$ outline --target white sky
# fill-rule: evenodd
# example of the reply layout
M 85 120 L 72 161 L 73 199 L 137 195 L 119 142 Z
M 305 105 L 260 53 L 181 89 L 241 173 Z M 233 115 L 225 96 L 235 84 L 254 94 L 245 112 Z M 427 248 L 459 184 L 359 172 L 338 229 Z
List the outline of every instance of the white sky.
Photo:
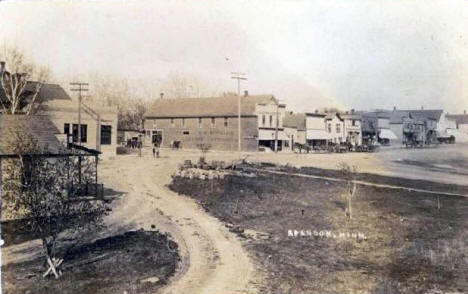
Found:
M 336 105 L 357 109 L 390 108 L 394 106 L 401 108 L 443 108 L 452 113 L 468 109 L 468 1 L 304 1 L 206 1 L 4 1 L 0 2 L 0 42 L 13 43 L 22 48 L 39 63 L 48 64 L 58 79 L 63 80 L 93 72 L 118 75 L 132 80 L 139 79 L 150 81 L 164 79 L 171 71 L 197 75 L 212 88 L 228 91 L 236 90 L 236 85 L 229 75 L 231 71 L 247 72 L 249 80 L 243 87 L 251 93 L 272 93 L 293 109 L 313 111 L 317 107 Z

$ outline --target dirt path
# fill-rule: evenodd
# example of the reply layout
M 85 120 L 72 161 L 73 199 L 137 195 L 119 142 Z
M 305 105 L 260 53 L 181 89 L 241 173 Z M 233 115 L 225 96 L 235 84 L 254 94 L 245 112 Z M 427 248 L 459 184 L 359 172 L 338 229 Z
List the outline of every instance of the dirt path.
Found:
M 170 175 L 177 167 L 178 161 L 170 158 L 163 158 L 156 160 L 147 155 L 141 158 L 134 156 L 121 156 L 109 162 L 103 162 L 102 180 L 116 190 L 123 190 L 128 193 L 116 206 L 111 216 L 108 220 L 110 231 L 118 231 L 130 227 L 149 229 L 153 224 L 162 231 L 169 232 L 180 246 L 182 262 L 176 274 L 161 292 L 167 294 L 192 293 L 256 293 L 259 280 L 252 262 L 236 236 L 228 231 L 218 220 L 210 216 L 198 205 L 191 199 L 175 194 L 165 187 L 171 180 Z

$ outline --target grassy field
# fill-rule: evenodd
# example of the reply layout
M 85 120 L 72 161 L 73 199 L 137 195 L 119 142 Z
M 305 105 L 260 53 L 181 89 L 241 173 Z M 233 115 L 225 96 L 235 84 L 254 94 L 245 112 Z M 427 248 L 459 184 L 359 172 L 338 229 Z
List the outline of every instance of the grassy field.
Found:
M 64 264 L 62 269 L 64 274 L 57 280 L 51 277 L 43 278 L 42 274 L 46 269 L 44 265 L 44 258 L 40 257 L 31 260 L 2 267 L 2 289 L 4 294 L 45 293 L 95 293 L 99 294 L 122 293 L 153 293 L 159 288 L 166 283 L 167 278 L 173 274 L 178 260 L 177 245 L 165 235 L 155 231 L 143 231 L 130 231 L 120 235 L 98 240 L 92 243 L 70 248 L 63 252 Z
M 468 198 L 449 197 L 381 188 L 359 186 L 353 202 L 353 219 L 348 219 L 345 213 L 346 202 L 343 184 L 323 180 L 302 178 L 286 175 L 278 175 L 258 173 L 255 177 L 231 176 L 214 182 L 176 177 L 170 187 L 175 191 L 197 199 L 208 211 L 221 220 L 245 230 L 248 240 L 247 247 L 266 274 L 265 293 L 295 293 L 426 293 L 431 290 L 449 291 L 467 293 L 468 287 Z M 415 185 L 420 188 L 465 191 L 466 187 L 431 186 L 431 182 L 416 182 L 380 176 L 360 175 L 368 180 L 375 179 L 383 183 L 396 183 L 407 186 Z M 299 172 L 338 176 L 336 172 L 314 169 L 304 169 Z M 306 236 L 290 237 L 288 230 L 304 231 Z M 260 232 L 262 237 L 254 238 L 252 232 Z M 329 232 L 329 236 L 319 236 L 321 232 Z

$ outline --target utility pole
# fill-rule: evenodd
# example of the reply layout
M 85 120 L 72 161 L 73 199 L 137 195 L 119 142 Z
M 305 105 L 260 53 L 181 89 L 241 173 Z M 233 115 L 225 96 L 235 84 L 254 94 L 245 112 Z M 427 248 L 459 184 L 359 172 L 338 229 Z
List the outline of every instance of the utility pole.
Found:
M 276 118 L 275 135 L 275 143 L 274 148 L 275 153 L 277 153 L 278 149 L 278 141 L 279 123 L 279 110 L 280 100 L 276 99 L 275 98 L 276 102 Z
M 279 108 L 279 101 L 277 101 L 276 106 L 276 116 L 275 133 L 275 143 L 274 148 L 274 150 L 276 154 L 278 150 L 278 128 L 279 120 L 278 116 Z
M 81 146 L 81 110 L 82 96 L 83 98 L 82 92 L 88 91 L 88 83 L 76 82 L 72 82 L 71 81 L 70 86 L 74 86 L 76 87 L 69 90 L 73 91 L 77 91 L 78 93 L 78 141 L 78 145 Z
M 248 79 L 244 76 L 246 75 L 245 73 L 235 72 L 231 72 L 231 79 L 235 79 L 237 80 L 238 92 L 238 147 L 239 157 L 241 154 L 241 106 L 240 86 L 240 81 L 242 80 L 246 80 Z
M 88 83 L 76 82 L 71 82 L 70 85 L 72 87 L 70 90 L 75 92 L 76 90 L 78 93 L 78 141 L 78 145 L 81 146 L 81 108 L 82 96 L 82 92 L 88 91 Z M 82 162 L 82 157 L 78 155 L 79 165 L 79 184 L 81 185 L 82 172 L 81 168 Z M 73 131 L 73 126 L 72 129 Z

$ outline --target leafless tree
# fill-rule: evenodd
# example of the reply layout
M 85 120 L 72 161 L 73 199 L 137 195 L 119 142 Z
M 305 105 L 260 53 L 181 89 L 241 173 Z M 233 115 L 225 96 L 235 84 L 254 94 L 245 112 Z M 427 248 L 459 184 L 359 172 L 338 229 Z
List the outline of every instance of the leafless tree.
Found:
M 143 122 L 144 116 L 150 104 L 150 101 L 141 97 L 141 93 L 146 93 L 145 89 L 141 89 L 141 84 L 135 85 L 131 85 L 126 79 L 122 78 L 94 74 L 90 76 L 90 83 L 92 86 L 92 96 L 87 100 L 91 103 L 96 103 L 107 106 L 116 107 L 118 111 L 118 129 L 131 129 L 138 130 L 143 128 Z
M 180 98 L 203 97 L 215 96 L 219 93 L 215 89 L 199 77 L 192 74 L 179 72 L 172 72 L 163 80 L 161 89 L 165 94 L 169 98 L 176 99 Z
M 16 47 L 5 45 L 2 51 L 4 54 L 0 57 L 6 64 L 6 69 L 1 74 L 1 85 L 5 93 L 4 97 L 0 97 L 0 105 L 5 112 L 9 114 L 16 114 L 20 112 L 24 113 L 28 115 L 33 113 L 41 102 L 37 99 L 43 85 L 51 77 L 50 68 L 43 66 L 38 66 L 27 59 L 23 52 Z
M 357 184 L 356 182 L 357 178 L 358 170 L 357 166 L 350 166 L 348 163 L 342 162 L 340 163 L 339 164 L 339 168 L 341 172 L 342 176 L 345 181 L 346 185 L 345 190 L 345 195 L 347 199 L 347 203 L 348 205 L 346 213 L 351 220 L 352 216 L 352 202 L 357 190 Z
M 78 179 L 79 167 L 83 168 L 81 178 L 85 180 L 93 177 L 93 170 L 91 162 L 84 160 L 79 165 L 77 157 L 71 157 L 47 158 L 43 156 L 46 150 L 42 150 L 34 138 L 23 131 L 17 130 L 10 139 L 10 144 L 19 158 L 10 159 L 5 163 L 2 171 L 4 175 L 2 203 L 3 214 L 7 217 L 14 218 L 24 218 L 32 234 L 40 236 L 42 241 L 45 263 L 49 265 L 48 274 L 51 270 L 57 279 L 59 277 L 57 251 L 58 237 L 61 232 L 78 233 L 86 229 L 94 228 L 100 225 L 106 210 L 102 201 L 81 200 Z

